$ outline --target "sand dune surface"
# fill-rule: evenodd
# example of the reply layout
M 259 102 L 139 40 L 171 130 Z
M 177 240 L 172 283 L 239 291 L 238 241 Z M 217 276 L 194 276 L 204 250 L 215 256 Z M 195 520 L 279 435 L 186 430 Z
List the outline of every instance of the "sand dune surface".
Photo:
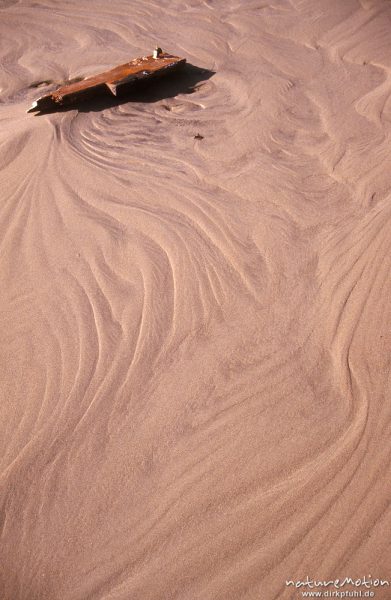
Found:
M 1 476 L 0 599 L 5 600 L 288 600 L 302 598 L 301 590 L 285 584 L 289 580 L 373 577 L 391 581 L 390 535 L 391 383 L 390 375 L 391 261 L 391 4 L 386 0 L 88 0 L 0 0 L 0 234 Z M 157 45 L 195 65 L 181 76 L 119 102 L 103 101 L 40 116 L 25 113 L 31 102 L 63 81 L 91 75 L 150 52 Z M 391 598 L 391 586 L 373 587 L 376 600 Z

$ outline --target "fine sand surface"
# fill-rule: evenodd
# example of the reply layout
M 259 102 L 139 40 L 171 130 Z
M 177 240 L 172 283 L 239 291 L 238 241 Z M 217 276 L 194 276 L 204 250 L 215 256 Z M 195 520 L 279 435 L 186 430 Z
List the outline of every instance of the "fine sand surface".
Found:
M 0 0 L 0 215 L 1 483 L 0 600 L 296 600 L 302 596 L 284 581 L 369 576 L 391 580 L 391 409 L 390 360 L 391 278 L 391 3 L 385 0 Z M 58 83 L 76 77 L 84 77 L 151 52 L 155 44 L 199 67 L 121 104 L 102 102 L 39 117 L 25 112 L 31 102 Z M 376 588 L 376 600 L 391 599 L 391 587 Z

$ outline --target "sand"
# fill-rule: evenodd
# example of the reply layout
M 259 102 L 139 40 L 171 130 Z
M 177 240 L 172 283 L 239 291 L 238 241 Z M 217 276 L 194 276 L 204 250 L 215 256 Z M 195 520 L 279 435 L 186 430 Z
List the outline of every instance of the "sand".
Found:
M 0 2 L 0 219 L 1 479 L 0 600 L 289 600 L 303 597 L 286 580 L 376 577 L 391 581 L 390 528 L 391 403 L 390 399 L 391 4 L 386 0 L 143 0 L 23 0 Z M 151 52 L 156 44 L 200 68 L 121 103 L 102 102 L 39 117 L 24 112 L 53 83 L 93 74 Z M 391 587 L 376 587 L 376 600 L 390 599 Z

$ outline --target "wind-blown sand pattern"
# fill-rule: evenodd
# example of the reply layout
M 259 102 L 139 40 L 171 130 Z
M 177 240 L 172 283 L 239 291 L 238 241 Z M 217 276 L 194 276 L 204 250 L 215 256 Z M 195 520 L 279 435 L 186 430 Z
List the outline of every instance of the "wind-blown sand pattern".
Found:
M 385 0 L 152 0 L 146 1 L 0 0 L 1 379 L 1 481 L 0 598 L 4 600 L 288 600 L 301 597 L 285 580 L 371 576 L 390 580 L 390 473 L 391 437 L 390 374 L 391 4 Z M 86 107 L 35 117 L 25 111 L 52 83 L 90 75 L 150 52 L 156 45 L 216 74 L 199 79 L 191 93 L 172 91 L 173 82 L 135 101 Z M 390 598 L 391 588 L 378 588 L 375 599 Z

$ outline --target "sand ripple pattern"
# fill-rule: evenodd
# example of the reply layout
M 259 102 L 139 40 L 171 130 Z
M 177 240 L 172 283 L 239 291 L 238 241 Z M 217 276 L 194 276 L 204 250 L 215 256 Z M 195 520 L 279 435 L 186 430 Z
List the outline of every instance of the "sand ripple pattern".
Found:
M 0 251 L 1 454 L 0 595 L 2 600 L 285 600 L 300 597 L 284 586 L 286 578 L 389 575 L 391 436 L 390 380 L 391 214 L 391 8 L 387 0 L 190 0 L 152 1 L 0 0 Z M 149 102 L 129 102 L 97 110 L 75 110 L 38 117 L 24 114 L 42 82 L 85 76 L 149 51 L 156 44 L 216 73 L 192 92 Z M 381 589 L 375 599 L 389 598 Z

